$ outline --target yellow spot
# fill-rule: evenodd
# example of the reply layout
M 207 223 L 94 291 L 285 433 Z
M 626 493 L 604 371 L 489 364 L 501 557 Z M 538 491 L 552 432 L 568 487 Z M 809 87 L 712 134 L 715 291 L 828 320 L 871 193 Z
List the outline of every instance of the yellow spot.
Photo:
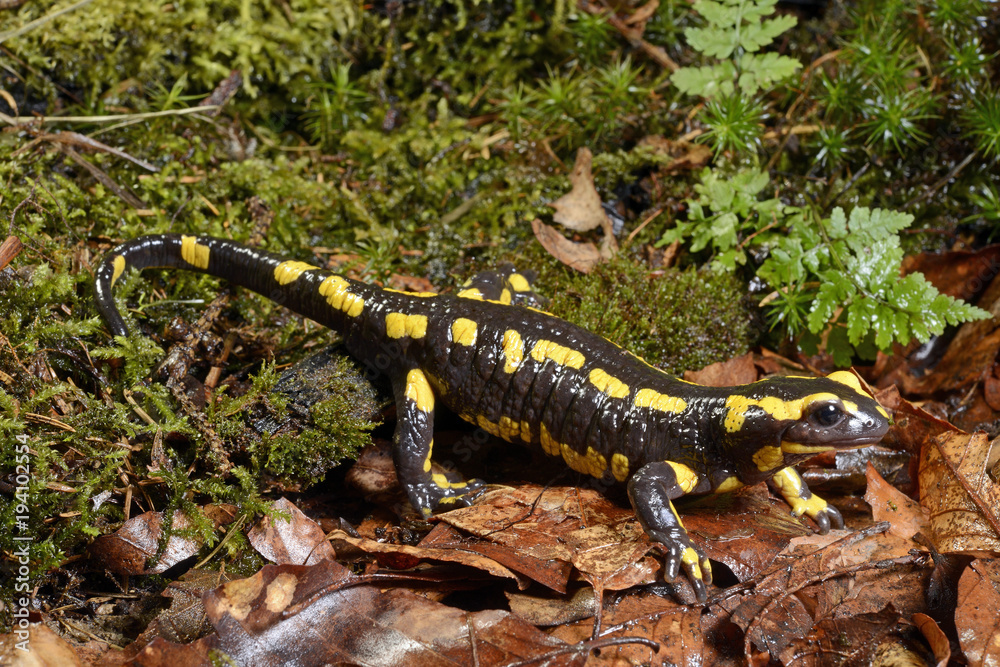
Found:
M 433 438 L 428 447 L 427 455 L 424 462 L 423 467 L 424 472 L 430 472 L 432 468 L 432 459 L 431 461 L 433 446 Z
M 602 477 L 607 467 L 607 462 L 605 457 L 591 447 L 588 447 L 587 451 L 582 453 L 575 450 L 567 444 L 563 444 L 558 447 L 558 452 L 570 468 L 575 471 L 597 477 Z
M 619 452 L 612 455 L 611 464 L 611 470 L 616 480 L 623 483 L 627 478 L 629 474 L 629 461 L 627 457 Z
M 559 443 L 554 440 L 544 424 L 540 424 L 540 443 L 545 453 L 551 456 L 561 456 L 561 447 Z
M 183 260 L 192 265 L 203 270 L 208 268 L 210 249 L 208 246 L 198 243 L 195 236 L 182 236 L 181 255 Z
M 876 407 L 878 411 L 881 415 L 887 419 L 889 419 L 889 414 L 881 405 L 877 405 Z
M 589 474 L 590 466 L 585 453 L 581 453 L 574 450 L 567 444 L 562 444 L 560 449 L 562 457 L 568 466 L 574 471 L 582 473 Z
M 845 385 L 860 393 L 864 394 L 865 393 L 857 376 L 853 373 L 849 371 L 837 371 L 828 375 L 827 378 L 834 381 Z
M 725 479 L 715 488 L 714 492 L 719 493 L 724 493 L 741 488 L 745 485 L 736 477 L 732 476 Z
M 503 338 L 504 371 L 508 373 L 514 373 L 523 361 L 524 352 L 523 341 L 520 334 L 516 330 L 509 329 L 505 331 Z
M 126 267 L 126 261 L 123 255 L 116 255 L 113 260 L 113 274 L 111 280 L 111 286 L 113 286 L 120 277 Z
M 678 486 L 686 493 L 690 493 L 693 488 L 698 484 L 698 476 L 692 469 L 685 465 L 671 461 L 665 461 L 674 471 Z
M 499 437 L 500 433 L 500 429 L 498 425 L 491 422 L 483 415 L 479 415 L 474 422 L 481 428 L 495 437 Z
M 434 292 L 417 292 L 393 289 L 391 288 L 383 288 L 383 292 L 388 292 L 402 294 L 407 296 L 424 298 L 438 296 L 438 294 Z
M 652 389 L 645 388 L 638 391 L 634 399 L 634 406 L 641 408 L 648 408 L 662 412 L 675 413 L 683 412 L 688 405 L 684 399 L 677 397 L 673 397 L 657 392 Z
M 515 292 L 526 292 L 531 291 L 531 286 L 528 280 L 523 275 L 516 273 L 512 273 L 507 279 L 508 283 Z
M 603 476 L 607 468 L 607 462 L 606 458 L 592 447 L 588 447 L 587 453 L 587 457 L 590 467 L 590 475 L 599 478 Z
M 681 556 L 681 560 L 688 568 L 690 574 L 694 579 L 703 580 L 703 575 L 700 565 L 700 560 L 696 551 L 690 547 L 686 547 Z
M 780 447 L 770 446 L 765 446 L 754 452 L 752 459 L 754 463 L 760 471 L 767 471 L 780 467 L 784 462 L 783 454 Z
M 776 420 L 781 421 L 793 421 L 801 419 L 804 409 L 816 402 L 840 401 L 849 413 L 857 413 L 857 403 L 841 399 L 834 394 L 825 392 L 808 395 L 800 399 L 790 400 L 785 400 L 775 397 L 765 397 L 760 400 L 738 395 L 730 395 L 726 401 L 727 413 L 723 424 L 727 432 L 734 433 L 742 429 L 747 413 L 751 407 L 756 406 Z
M 453 342 L 457 343 L 464 346 L 471 346 L 475 344 L 477 336 L 477 323 L 467 318 L 458 318 L 453 323 L 451 329 Z
M 627 384 L 612 376 L 602 369 L 595 369 L 590 372 L 589 381 L 601 391 L 609 396 L 616 398 L 626 398 L 629 394 L 629 388 Z
M 836 450 L 836 447 L 820 445 L 805 445 L 797 443 L 787 442 L 782 441 L 781 446 L 782 451 L 789 454 L 811 454 Z
M 318 268 L 305 262 L 297 261 L 285 261 L 278 265 L 274 271 L 274 279 L 281 285 L 286 285 L 298 279 L 300 275 L 306 271 Z
M 336 309 L 341 310 L 351 317 L 356 317 L 363 311 L 364 303 L 363 298 L 349 291 L 349 282 L 341 276 L 332 275 L 325 279 L 319 286 L 319 293 L 326 298 L 329 305 Z
M 449 481 L 446 475 L 438 473 L 432 475 L 432 482 L 440 488 L 446 489 L 463 488 L 467 486 L 467 482 L 463 481 L 453 482 Z
M 506 289 L 503 289 L 500 295 L 499 301 L 501 304 L 508 305 L 512 302 L 512 297 L 510 291 Z
M 520 436 L 520 423 L 506 416 L 501 416 L 498 425 L 501 438 L 508 441 L 512 441 Z
M 585 361 L 584 355 L 576 351 L 548 340 L 539 340 L 534 346 L 531 352 L 532 359 L 540 363 L 544 363 L 546 359 L 551 359 L 557 364 L 577 369 L 581 368 Z
M 386 334 L 389 338 L 398 339 L 406 336 L 416 339 L 422 338 L 426 335 L 428 322 L 427 316 L 423 315 L 399 313 L 388 313 L 385 318 Z
M 418 369 L 413 369 L 408 372 L 406 382 L 405 393 L 405 397 L 414 402 L 417 408 L 423 412 L 428 413 L 434 411 L 434 395 L 431 387 L 424 372 Z
M 531 442 L 530 425 L 525 421 L 518 422 L 511 418 L 506 416 L 501 416 L 498 424 L 491 422 L 485 417 L 480 414 L 474 421 L 484 430 L 493 435 L 504 439 L 512 443 L 517 437 L 527 442 Z
M 477 288 L 467 288 L 469 289 L 464 289 L 458 292 L 457 297 L 478 300 L 483 300 L 484 297 L 481 291 Z

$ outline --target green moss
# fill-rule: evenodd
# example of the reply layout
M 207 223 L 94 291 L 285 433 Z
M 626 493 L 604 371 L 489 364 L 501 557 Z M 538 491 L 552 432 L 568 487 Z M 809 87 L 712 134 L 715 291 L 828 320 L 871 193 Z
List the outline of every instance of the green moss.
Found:
M 553 293 L 551 305 L 552 312 L 591 331 L 598 332 L 655 365 L 673 373 L 699 369 L 711 363 L 728 359 L 746 352 L 753 341 L 749 315 L 740 283 L 735 278 L 706 271 L 670 269 L 653 272 L 624 255 L 602 264 L 586 275 L 566 275 Z

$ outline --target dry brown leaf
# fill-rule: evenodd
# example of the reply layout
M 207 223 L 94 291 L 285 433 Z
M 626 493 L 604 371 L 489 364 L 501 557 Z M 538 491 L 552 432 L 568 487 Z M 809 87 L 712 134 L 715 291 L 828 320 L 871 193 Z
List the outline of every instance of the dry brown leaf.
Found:
M 758 373 L 754 363 L 754 353 L 747 353 L 738 357 L 724 361 L 711 364 L 698 371 L 685 371 L 683 376 L 685 380 L 699 384 L 718 387 L 732 386 L 751 383 L 758 379 Z
M 504 591 L 512 612 L 536 626 L 558 626 L 594 616 L 596 607 L 594 592 L 588 585 L 576 588 L 570 595 L 555 595 L 550 592 L 524 592 Z
M 657 154 L 672 157 L 672 161 L 662 169 L 668 172 L 673 172 L 693 169 L 704 166 L 711 158 L 713 154 L 711 149 L 708 145 L 682 140 L 671 140 L 659 135 L 648 135 L 640 140 L 638 145 L 651 147 Z
M 560 593 L 565 593 L 572 568 L 570 564 L 558 560 L 537 558 L 502 544 L 470 538 L 453 527 L 445 523 L 440 523 L 419 543 L 421 547 L 451 549 L 482 555 L 511 570 Z
M 329 537 L 337 552 L 343 557 L 345 553 L 350 553 L 346 547 L 352 547 L 365 553 L 378 556 L 380 563 L 394 569 L 406 569 L 414 567 L 428 560 L 457 563 L 485 571 L 494 576 L 513 580 L 519 583 L 522 589 L 528 585 L 512 571 L 492 559 L 476 553 L 451 547 L 436 548 L 379 542 L 364 538 L 354 537 L 340 530 L 334 530 Z
M 994 279 L 981 298 L 978 305 L 990 311 L 993 318 L 962 324 L 944 355 L 935 367 L 934 372 L 912 382 L 912 386 L 904 386 L 906 392 L 924 395 L 964 388 L 985 377 L 996 361 L 998 348 L 1000 344 L 1000 279 Z
M 1000 574 L 1000 558 L 975 560 L 960 578 L 958 590 L 958 601 L 955 613 L 955 621 L 962 650 L 971 667 L 1000 665 Z
M 776 555 L 785 549 L 792 538 L 811 534 L 811 530 L 799 519 L 792 516 L 788 505 L 772 498 L 765 484 L 758 484 L 733 493 L 710 495 L 683 505 L 681 511 L 684 524 L 700 543 L 708 557 L 724 564 L 730 568 L 739 581 L 747 581 L 769 570 Z
M 799 667 L 825 667 L 830 664 L 831 656 L 835 655 L 837 664 L 872 665 L 872 658 L 879 645 L 879 640 L 887 635 L 897 624 L 899 614 L 890 602 L 879 612 L 858 614 L 841 617 L 827 617 L 816 623 L 807 636 L 794 639 L 780 653 L 781 664 Z
M 839 530 L 827 535 L 811 535 L 793 539 L 786 550 L 775 559 L 771 573 L 761 580 L 751 595 L 722 603 L 733 610 L 731 621 L 744 628 L 755 646 L 777 657 L 800 639 L 811 636 L 813 626 L 827 619 L 838 619 L 883 612 L 887 600 L 892 600 L 898 614 L 907 615 L 926 609 L 924 594 L 931 572 L 921 555 L 913 552 L 914 544 L 888 533 L 881 533 L 878 525 L 852 535 Z
M 1000 552 L 1000 486 L 989 477 L 987 467 L 990 451 L 997 441 L 990 443 L 984 433 L 968 434 L 960 432 L 942 434 L 925 445 L 920 461 L 919 477 L 920 487 L 920 503 L 931 512 L 930 536 L 937 550 L 944 553 Z
M 147 561 L 156 556 L 163 531 L 163 513 L 151 511 L 129 519 L 114 534 L 98 536 L 89 547 L 91 555 L 101 567 L 111 572 L 124 575 L 157 574 L 196 554 L 203 544 L 199 540 L 174 534 L 169 539 L 158 560 L 147 567 Z M 204 508 L 206 515 L 217 527 L 229 523 L 235 519 L 237 508 L 229 505 L 209 505 Z M 174 512 L 172 527 L 175 532 L 191 527 L 191 521 L 179 510 Z
M 646 3 L 638 8 L 627 18 L 623 21 L 626 25 L 634 27 L 641 33 L 644 29 L 646 21 L 654 15 L 659 5 L 659 0 L 650 0 Z
M 868 461 L 866 470 L 867 486 L 865 500 L 872 508 L 874 522 L 889 522 L 890 532 L 904 539 L 910 539 L 919 532 L 926 534 L 929 529 L 929 511 L 894 487 L 886 482 L 872 464 Z
M 270 516 L 266 516 L 248 532 L 247 537 L 253 547 L 268 561 L 280 564 L 313 564 L 325 559 L 333 559 L 337 556 L 332 546 L 327 542 L 325 534 L 321 527 L 285 498 L 281 498 L 272 504 L 273 509 L 290 515 L 288 520 Z
M 514 664 L 583 665 L 587 652 L 551 637 L 508 612 L 489 610 L 471 613 L 455 609 L 406 591 L 367 584 L 334 561 L 324 561 L 313 566 L 269 565 L 248 579 L 230 582 L 205 595 L 205 607 L 217 633 L 182 647 L 157 639 L 136 656 L 135 664 L 151 667 L 175 667 L 179 665 L 209 665 L 208 655 L 222 653 L 238 664 L 259 667 L 322 664 L 354 664 L 378 667 L 449 665 L 505 665 Z
M 936 667 L 946 667 L 949 663 L 951 655 L 951 648 L 948 638 L 938 625 L 936 621 L 926 614 L 918 613 L 913 615 L 912 620 L 915 626 L 919 629 L 934 653 L 935 658 L 938 660 Z
M 594 185 L 592 173 L 592 153 L 585 147 L 581 147 L 578 151 L 572 174 L 569 179 L 572 186 L 571 191 L 549 204 L 556 211 L 553 215 L 553 220 L 574 231 L 585 232 L 595 229 L 607 221 L 607 216 L 603 209 L 600 197 Z
M 520 487 L 490 490 L 472 507 L 458 509 L 439 516 L 441 520 L 470 533 L 507 546 L 524 555 L 540 559 L 553 559 L 571 563 L 593 584 L 609 590 L 625 588 L 650 579 L 657 568 L 655 560 L 647 561 L 643 558 L 652 545 L 637 522 L 631 510 L 617 506 L 594 490 L 569 487 L 555 487 L 543 488 L 536 485 L 524 485 Z
M 82 663 L 72 646 L 44 624 L 29 624 L 27 631 L 27 637 L 23 639 L 14 633 L 0 635 L 0 665 L 7 667 L 79 667 Z M 21 649 L 27 646 L 27 650 Z
M 574 242 L 566 238 L 552 227 L 545 224 L 536 218 L 531 223 L 534 234 L 543 248 L 559 261 L 582 273 L 588 273 L 603 260 L 601 252 L 592 242 Z

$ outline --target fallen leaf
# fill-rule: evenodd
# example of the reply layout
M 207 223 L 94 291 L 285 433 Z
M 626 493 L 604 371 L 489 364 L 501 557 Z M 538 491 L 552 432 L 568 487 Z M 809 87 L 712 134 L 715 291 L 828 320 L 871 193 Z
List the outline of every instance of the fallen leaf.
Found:
M 830 664 L 830 656 L 836 655 L 838 664 L 852 664 L 865 665 L 872 664 L 872 658 L 879 646 L 878 640 L 886 636 L 897 624 L 899 614 L 890 602 L 879 612 L 858 614 L 842 617 L 827 617 L 815 624 L 806 636 L 791 641 L 781 652 L 779 660 L 785 665 L 820 667 Z
M 685 502 L 680 509 L 684 524 L 700 543 L 708 557 L 729 567 L 739 581 L 748 581 L 770 569 L 776 555 L 784 550 L 792 539 L 812 533 L 803 521 L 792 516 L 788 505 L 770 496 L 766 484 L 758 484 L 732 493 L 708 495 L 691 502 Z
M 931 515 L 930 536 L 936 548 L 941 553 L 972 553 L 984 551 L 1000 552 L 1000 486 L 989 477 L 987 467 L 990 451 L 997 441 L 990 443 L 984 433 L 969 434 L 959 432 L 942 434 L 925 445 L 920 461 L 919 479 L 921 504 L 929 510 Z
M 592 153 L 585 146 L 578 150 L 572 174 L 569 179 L 572 187 L 570 191 L 550 204 L 555 211 L 553 220 L 574 231 L 585 232 L 595 229 L 607 221 L 600 197 L 594 185 L 592 173 Z
M 448 607 L 405 590 L 383 590 L 380 586 L 368 584 L 334 561 L 323 561 L 313 566 L 269 565 L 250 578 L 230 582 L 205 595 L 205 607 L 217 633 L 182 647 L 157 639 L 136 656 L 135 664 L 150 667 L 216 664 L 221 653 L 237 664 L 259 667 L 316 664 L 354 664 L 376 667 L 439 665 L 501 665 L 521 662 L 546 665 L 582 665 L 588 652 L 551 637 L 508 612 L 491 610 L 471 613 Z M 213 653 L 217 657 L 211 662 L 206 658 Z
M 638 141 L 638 146 L 644 146 L 652 148 L 657 155 L 672 157 L 672 161 L 662 168 L 663 171 L 672 172 L 695 169 L 704 166 L 711 158 L 713 153 L 709 145 L 682 140 L 671 140 L 659 135 L 649 135 Z
M 993 244 L 974 251 L 959 250 L 943 252 L 927 252 L 905 257 L 902 266 L 903 276 L 918 271 L 943 294 L 967 301 L 979 294 L 1000 272 L 1000 244 Z
M 938 392 L 955 390 L 967 387 L 983 378 L 992 369 L 997 357 L 997 350 L 1000 345 L 1000 279 L 993 279 L 979 302 L 979 306 L 991 312 L 993 318 L 964 323 L 959 329 L 942 358 L 935 367 L 933 372 L 913 381 L 910 386 L 904 387 L 908 392 L 927 396 Z
M 718 387 L 732 386 L 751 383 L 758 379 L 758 373 L 754 363 L 754 353 L 749 353 L 724 361 L 711 364 L 698 371 L 685 371 L 683 375 L 684 380 L 703 385 Z
M 349 546 L 361 552 L 377 556 L 380 564 L 399 570 L 413 568 L 428 560 L 457 563 L 484 571 L 494 576 L 513 580 L 521 583 L 521 579 L 510 570 L 490 558 L 452 547 L 436 548 L 381 542 L 352 536 L 337 529 L 330 534 L 330 539 L 340 558 L 351 553 L 344 548 Z
M 834 531 L 827 535 L 809 535 L 791 540 L 787 549 L 775 558 L 771 571 L 759 581 L 753 593 L 741 598 L 725 600 L 721 603 L 732 610 L 731 620 L 746 631 L 748 638 L 760 649 L 777 658 L 798 641 L 809 636 L 814 625 L 828 619 L 848 618 L 862 614 L 878 614 L 884 610 L 886 600 L 892 600 L 897 613 L 905 616 L 926 609 L 925 590 L 931 571 L 922 554 L 914 552 L 914 543 L 880 531 L 888 526 L 877 524 L 865 531 L 851 534 L 844 531 Z
M 639 526 L 631 509 L 619 507 L 594 490 L 571 487 L 543 487 L 528 484 L 520 487 L 490 490 L 473 506 L 454 510 L 439 516 L 440 520 L 479 537 L 508 546 L 519 554 L 539 559 L 553 559 L 573 564 L 593 585 L 613 590 L 629 587 L 653 578 L 658 567 L 655 560 L 643 559 L 653 545 Z
M 919 532 L 928 533 L 930 511 L 886 482 L 870 462 L 867 464 L 866 475 L 868 484 L 864 500 L 872 507 L 874 522 L 889 522 L 890 532 L 904 539 L 910 539 Z
M 590 586 L 579 586 L 567 596 L 544 591 L 535 593 L 530 591 L 525 592 L 505 591 L 511 611 L 536 626 L 558 626 L 584 619 L 593 617 L 596 609 L 596 602 L 593 590 Z
M 934 619 L 927 615 L 922 613 L 918 613 L 913 615 L 912 621 L 921 632 L 934 653 L 934 657 L 938 660 L 936 667 L 947 667 L 951 657 L 951 648 L 948 638 Z
M 627 25 L 635 27 L 639 30 L 640 34 L 644 30 L 645 24 L 655 13 L 659 5 L 659 0 L 649 0 L 647 3 L 637 8 L 624 22 Z
M 552 227 L 545 224 L 536 218 L 531 223 L 534 234 L 543 248 L 559 261 L 582 273 L 588 273 L 598 264 L 602 261 L 601 251 L 591 242 L 574 242 L 566 238 Z
M 290 515 L 288 520 L 273 516 L 266 516 L 248 532 L 247 537 L 253 547 L 268 561 L 280 564 L 313 564 L 325 559 L 334 559 L 336 554 L 319 525 L 307 516 L 286 498 L 281 498 L 272 504 L 272 509 Z
M 150 511 L 129 519 L 114 533 L 97 537 L 89 548 L 91 555 L 101 567 L 116 574 L 127 575 L 159 574 L 180 562 L 195 555 L 202 546 L 201 540 L 179 535 L 175 532 L 191 528 L 192 524 L 184 513 L 178 510 L 173 513 L 172 529 L 175 533 L 171 535 L 157 561 L 149 563 L 150 559 L 156 557 L 163 532 L 163 513 Z M 217 527 L 231 522 L 235 519 L 237 508 L 227 505 L 209 505 L 204 508 L 206 515 Z
M 202 595 L 207 591 L 213 589 L 230 580 L 230 576 L 223 572 L 208 570 L 192 570 L 183 574 L 180 580 L 171 582 L 161 595 L 171 600 L 171 605 L 152 620 L 133 645 L 127 647 L 133 653 L 158 637 L 180 643 L 193 641 L 212 632 L 202 601 Z
M 977 559 L 966 570 L 959 581 L 957 606 L 955 612 L 955 619 L 961 647 L 968 664 L 973 667 L 984 666 L 994 666 L 1000 664 L 1000 575 L 1000 559 Z
M 83 664 L 76 652 L 69 643 L 44 624 L 35 623 L 27 625 L 27 637 L 21 637 L 14 633 L 0 634 L 0 665 L 7 667 L 79 667 Z

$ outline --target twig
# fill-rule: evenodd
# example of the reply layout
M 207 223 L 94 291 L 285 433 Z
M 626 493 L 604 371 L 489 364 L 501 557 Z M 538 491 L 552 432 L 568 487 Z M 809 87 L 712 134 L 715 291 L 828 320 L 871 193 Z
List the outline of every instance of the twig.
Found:
M 945 185 L 972 161 L 976 154 L 972 152 L 961 162 L 956 165 L 949 171 L 947 175 L 938 181 L 930 188 L 906 203 L 901 210 L 907 210 L 912 206 L 923 201 L 928 198 Z
M 592 4 L 586 0 L 580 0 L 579 4 L 580 8 L 589 13 L 598 16 L 603 16 L 611 26 L 620 32 L 629 42 L 632 46 L 641 50 L 651 59 L 672 73 L 679 69 L 679 65 L 669 57 L 663 49 L 650 43 L 641 37 L 641 31 L 631 27 L 617 17 L 609 7 L 602 8 Z
M 24 119 L 11 117 L 0 112 L 0 120 L 12 126 L 66 122 L 71 123 L 105 123 L 131 120 L 138 121 L 153 118 L 178 115 L 199 114 L 215 109 L 215 106 L 202 106 L 182 109 L 132 114 L 126 114 L 95 116 L 38 116 Z

